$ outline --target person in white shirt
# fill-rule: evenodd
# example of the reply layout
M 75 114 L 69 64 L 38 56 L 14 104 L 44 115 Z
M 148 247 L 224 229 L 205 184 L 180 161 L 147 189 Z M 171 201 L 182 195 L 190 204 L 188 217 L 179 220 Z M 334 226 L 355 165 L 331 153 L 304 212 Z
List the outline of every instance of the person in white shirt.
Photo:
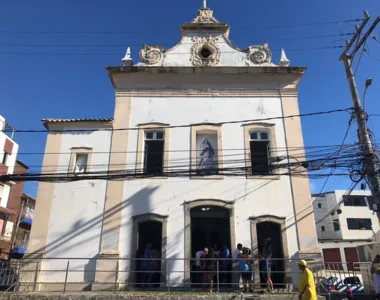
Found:
M 200 261 L 201 256 L 205 253 L 203 252 L 205 251 L 201 250 L 197 252 L 196 253 L 196 274 L 195 279 L 196 277 L 196 282 L 197 286 L 195 287 L 201 287 L 201 283 L 203 283 L 201 279 L 202 277 L 203 279 L 202 274 L 203 274 Z
M 240 287 L 240 269 L 239 265 L 238 256 L 242 253 L 242 249 L 243 247 L 241 243 L 237 244 L 237 248 L 232 252 L 232 277 L 231 275 L 232 280 L 232 284 L 234 289 L 238 290 Z

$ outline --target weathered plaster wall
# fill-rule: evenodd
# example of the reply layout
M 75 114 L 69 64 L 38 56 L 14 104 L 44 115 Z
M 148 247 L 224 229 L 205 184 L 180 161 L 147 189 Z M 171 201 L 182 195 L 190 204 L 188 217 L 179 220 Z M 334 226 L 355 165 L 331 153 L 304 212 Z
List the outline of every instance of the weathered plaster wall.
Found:
M 285 176 L 266 179 L 247 179 L 243 177 L 226 177 L 222 179 L 213 180 L 205 179 L 175 178 L 167 178 L 147 179 L 135 181 L 126 181 L 123 200 L 125 204 L 122 212 L 122 225 L 120 241 L 120 257 L 131 257 L 130 239 L 132 227 L 132 217 L 139 214 L 152 213 L 163 215 L 168 215 L 168 243 L 167 258 L 183 258 L 185 245 L 184 234 L 184 201 L 192 201 L 198 199 L 218 199 L 226 201 L 235 201 L 235 221 L 236 241 L 251 247 L 250 226 L 249 217 L 270 214 L 286 218 L 288 244 L 290 256 L 298 252 L 293 210 L 292 197 L 290 191 L 289 178 Z M 172 125 L 262 118 L 282 116 L 281 106 L 279 97 L 133 97 L 131 104 L 131 117 L 130 126 L 133 127 L 140 123 L 161 122 Z M 169 133 L 169 167 L 189 165 L 190 161 L 190 154 L 191 128 L 170 128 Z M 234 166 L 245 166 L 244 139 L 244 127 L 240 124 L 227 124 L 222 126 L 223 153 L 225 160 L 240 159 L 241 164 L 234 162 Z M 276 138 L 276 144 L 279 149 L 286 147 L 282 120 L 273 120 L 269 122 L 275 124 Z M 172 271 L 180 272 L 173 275 L 173 279 L 180 283 L 183 278 L 184 263 L 180 261 L 171 264 Z M 132 152 L 137 150 L 138 136 L 137 130 L 129 133 L 128 151 Z M 129 155 L 126 162 L 129 167 L 136 164 L 137 155 Z M 127 262 L 122 268 L 129 269 Z M 274 155 L 285 155 L 280 152 Z
M 67 259 L 53 259 L 56 258 L 86 258 L 81 260 L 70 260 L 70 270 L 83 270 L 79 272 L 71 272 L 67 281 L 88 281 L 93 279 L 95 268 L 95 260 L 90 260 L 99 253 L 101 231 L 106 188 L 106 180 L 83 180 L 66 183 L 55 183 L 49 223 L 49 228 L 44 255 L 43 270 L 65 270 L 67 266 Z M 60 154 L 58 162 L 59 167 L 57 173 L 63 173 L 68 172 L 72 147 L 85 147 L 92 148 L 91 163 L 88 170 L 91 172 L 108 169 L 111 131 L 90 131 L 64 134 L 61 141 Z M 40 281 L 51 282 L 64 280 L 64 272 L 42 272 Z

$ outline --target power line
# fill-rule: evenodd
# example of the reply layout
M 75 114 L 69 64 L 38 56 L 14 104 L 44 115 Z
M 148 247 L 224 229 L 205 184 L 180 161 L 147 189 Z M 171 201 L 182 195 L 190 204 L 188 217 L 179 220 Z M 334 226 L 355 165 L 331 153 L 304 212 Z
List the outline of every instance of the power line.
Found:
M 322 145 L 320 146 L 288 147 L 276 147 L 270 148 L 270 153 L 275 152 L 288 151 L 303 151 L 306 149 L 319 149 L 319 148 L 323 149 L 335 147 L 339 147 L 342 145 Z M 18 152 L 17 155 L 41 155 L 45 154 L 52 155 L 70 155 L 73 153 L 69 151 L 70 152 Z M 142 153 L 146 152 L 142 150 L 140 151 L 92 151 L 91 154 L 96 154 L 123 153 L 130 153 L 134 154 L 138 153 Z M 225 152 L 226 151 L 247 151 L 251 149 L 247 148 L 224 148 L 221 150 L 216 150 L 216 152 L 221 151 Z M 179 149 L 175 150 L 166 150 L 162 152 L 174 153 L 183 152 L 188 152 L 193 150 L 185 149 Z M 357 146 L 357 144 L 346 144 L 345 147 L 350 147 Z M 196 150 L 194 151 L 199 152 L 203 150 Z
M 335 205 L 334 205 L 333 209 L 332 209 L 322 218 L 315 223 L 318 224 L 324 220 L 326 218 L 334 211 L 338 208 L 339 208 L 340 204 L 344 201 L 344 197 L 350 195 L 355 188 L 358 184 L 360 182 L 353 182 L 349 190 L 346 191 L 344 195 L 343 194 L 339 202 Z
M 144 33 L 146 30 L 110 31 L 49 31 L 43 30 L 39 31 L 17 30 L 0 30 L 0 34 L 36 34 L 40 35 L 67 34 L 121 34 Z M 265 29 L 282 28 L 289 27 L 312 26 L 316 26 L 333 24 L 346 23 L 351 23 L 360 22 L 365 19 L 349 19 L 345 20 L 341 20 L 320 22 L 309 23 L 295 24 L 272 25 L 262 26 L 256 26 L 239 28 L 237 27 L 233 29 L 238 31 L 247 30 Z M 155 27 L 154 30 L 160 30 L 160 32 L 178 32 L 178 30 L 170 29 L 159 29 Z
M 116 56 L 120 57 L 123 55 L 120 53 L 59 53 L 39 52 L 0 52 L 0 55 L 26 55 L 49 56 L 103 56 Z M 288 51 L 300 51 L 323 50 L 328 50 L 344 48 L 344 46 L 340 45 L 338 46 L 317 47 L 307 48 L 292 48 L 286 50 Z M 167 53 L 166 51 L 165 55 L 189 55 L 189 53 L 184 53 L 186 52 L 180 53 Z M 238 52 L 237 50 L 235 51 L 222 51 L 219 53 L 234 53 Z M 276 49 L 270 51 L 274 52 L 279 52 L 282 50 L 280 49 Z
M 0 46 L 15 47 L 127 47 L 125 46 L 131 47 L 135 46 L 137 47 L 141 47 L 141 44 L 127 44 L 129 45 L 123 44 L 26 44 L 0 43 Z M 353 35 L 355 33 L 339 33 L 341 34 L 321 35 L 302 37 L 293 37 L 273 39 L 269 39 L 272 41 L 279 40 L 301 40 L 305 39 L 324 38 Z M 184 42 L 180 45 L 189 44 L 194 44 L 191 42 Z M 161 45 L 172 46 L 172 44 L 165 43 L 167 44 L 159 44 Z M 216 42 L 216 44 L 224 44 L 224 42 Z M 252 40 L 249 40 L 245 42 L 256 42 Z M 273 50 L 276 51 L 281 51 L 279 50 Z
M 348 123 L 348 126 L 346 131 L 342 142 L 340 147 L 338 151 L 338 157 L 342 149 L 349 132 L 353 121 L 354 120 L 354 116 L 352 114 Z M 336 169 L 333 168 L 330 172 L 325 181 L 319 193 L 317 194 L 321 194 L 329 179 L 332 174 L 334 173 Z
M 153 175 L 147 174 L 144 169 L 138 168 L 133 163 L 133 168 L 129 169 L 124 168 L 113 170 L 108 169 L 96 171 L 86 172 L 78 176 L 67 172 L 68 164 L 65 168 L 65 172 L 61 173 L 54 171 L 54 173 L 48 171 L 41 173 L 11 174 L 0 176 L 0 181 L 55 181 L 73 181 L 93 179 L 95 180 L 104 179 L 110 180 L 127 178 L 132 179 L 161 176 L 173 177 L 174 176 L 184 176 L 199 175 L 196 165 L 191 162 L 190 164 L 165 166 Z M 271 176 L 290 175 L 290 174 L 299 176 L 320 178 L 327 176 L 324 174 L 310 174 L 306 170 L 314 171 L 316 165 L 318 170 L 325 168 L 348 168 L 357 163 L 363 159 L 358 152 L 353 152 L 344 156 L 340 155 L 336 157 L 329 157 L 329 160 L 333 162 L 331 165 L 327 163 L 326 159 L 320 158 L 302 161 L 278 163 L 272 163 L 269 165 L 258 164 L 253 166 L 253 168 L 258 168 L 262 167 L 269 168 L 270 172 L 266 175 Z M 250 166 L 236 165 L 237 162 L 242 164 L 246 162 L 245 158 L 240 160 L 232 160 L 223 162 L 223 165 L 236 164 L 232 167 L 214 168 L 224 173 L 219 175 L 233 176 L 248 176 L 252 170 Z M 273 171 L 282 169 L 288 169 L 289 173 L 280 174 Z M 347 173 L 338 173 L 333 176 L 347 176 Z M 290 167 L 295 167 L 290 173 Z M 118 165 L 125 166 L 123 163 Z M 302 166 L 302 170 L 298 169 Z M 293 157 L 286 157 L 288 159 Z
M 208 122 L 208 124 L 212 124 L 218 126 L 228 124 L 232 124 L 252 122 L 261 121 L 267 121 L 279 119 L 286 119 L 290 118 L 312 116 L 330 114 L 340 112 L 347 112 L 352 110 L 352 108 L 347 108 L 343 109 L 339 109 L 309 113 L 293 115 L 273 117 L 254 119 L 236 120 L 220 122 Z M 86 132 L 109 131 L 113 132 L 118 131 L 129 131 L 142 130 L 138 127 L 129 128 L 114 128 L 108 129 L 110 128 L 90 129 L 75 129 L 53 130 L 26 130 L 28 129 L 22 130 L 13 130 L 10 132 L 25 133 L 45 133 L 49 132 L 51 133 L 74 132 Z M 177 125 L 161 126 L 148 128 L 144 128 L 144 130 L 155 130 L 162 129 L 179 128 L 183 128 L 197 126 L 197 124 L 185 124 L 181 125 Z M 3 132 L 9 132 L 7 129 Z
M 369 49 L 365 49 L 364 52 L 375 60 L 379 62 L 380 62 L 380 59 L 371 54 L 368 50 Z
M 250 162 L 250 158 L 246 160 L 246 152 L 228 155 L 216 156 L 219 159 L 223 159 L 222 164 L 236 164 Z M 195 162 L 188 157 L 183 157 L 181 158 L 168 160 L 168 164 L 172 165 L 164 168 L 179 167 L 188 167 L 195 166 L 194 164 Z M 344 156 L 338 157 L 340 156 L 335 157 L 335 161 L 334 162 L 335 168 L 340 167 L 347 167 L 347 163 L 351 163 L 351 159 L 346 163 L 345 159 L 355 158 L 355 164 L 358 159 L 357 152 L 351 151 Z M 92 164 L 88 167 L 98 167 L 121 166 L 126 167 L 131 166 L 136 167 L 137 163 L 133 162 L 134 163 L 113 163 Z M 43 165 L 28 166 L 31 168 L 43 167 L 46 168 L 62 168 L 66 169 L 69 167 L 69 163 L 65 164 L 57 165 Z M 307 160 L 306 162 L 309 163 L 318 162 L 325 159 L 323 157 L 317 156 L 317 158 Z M 271 157 L 270 159 L 275 161 L 271 164 L 279 168 L 283 165 L 275 162 L 278 157 Z M 295 159 L 297 158 L 293 155 L 285 157 L 285 156 L 281 157 L 281 160 L 286 160 Z M 341 166 L 337 164 L 338 159 L 345 161 Z M 290 164 L 298 165 L 304 163 L 297 161 Z M 238 156 L 243 156 L 243 158 L 237 158 L 227 159 L 230 157 L 235 157 Z M 267 158 L 267 155 L 262 154 L 262 158 Z M 305 159 L 305 154 L 299 157 Z M 331 156 L 327 159 L 331 160 L 333 156 Z M 259 157 L 261 156 L 256 154 L 255 157 Z M 185 163 L 181 165 L 177 163 Z M 190 161 L 190 164 L 186 163 Z M 326 155 L 322 153 L 321 155 Z

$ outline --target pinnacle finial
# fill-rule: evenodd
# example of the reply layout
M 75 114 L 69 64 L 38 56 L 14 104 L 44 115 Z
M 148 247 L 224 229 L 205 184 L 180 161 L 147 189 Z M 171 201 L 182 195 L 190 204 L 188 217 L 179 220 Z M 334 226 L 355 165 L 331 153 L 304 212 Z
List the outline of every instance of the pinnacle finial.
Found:
M 207 0 L 203 0 L 203 8 L 206 9 L 207 7 Z
M 128 66 L 133 65 L 133 60 L 132 60 L 130 47 L 128 47 L 125 55 L 123 59 L 122 57 L 122 61 L 124 66 Z
M 281 51 L 281 56 L 279 64 L 281 66 L 287 66 L 285 67 L 289 66 L 290 62 L 290 61 L 287 57 L 283 48 Z

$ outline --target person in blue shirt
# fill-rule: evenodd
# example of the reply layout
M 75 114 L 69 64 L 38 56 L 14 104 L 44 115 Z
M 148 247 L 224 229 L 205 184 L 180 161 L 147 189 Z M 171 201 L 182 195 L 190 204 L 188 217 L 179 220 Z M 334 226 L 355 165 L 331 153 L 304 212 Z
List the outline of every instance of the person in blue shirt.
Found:
M 145 250 L 144 251 L 143 270 L 143 284 L 147 286 L 148 288 L 151 284 L 151 282 L 153 274 L 153 267 L 151 249 L 151 244 L 147 244 L 147 246 Z
M 231 255 L 230 251 L 226 245 L 223 245 L 221 255 L 221 260 L 220 268 L 221 274 L 221 282 L 223 286 L 221 287 L 227 287 L 226 285 L 230 282 L 229 277 L 230 270 L 231 264 Z
M 249 254 L 249 249 L 245 247 L 242 250 L 242 252 L 238 257 L 241 276 L 243 283 L 243 291 L 245 292 L 249 291 L 253 291 L 252 286 L 252 275 L 251 266 L 250 266 L 252 262 L 250 257 Z M 248 285 L 248 290 L 247 288 Z

